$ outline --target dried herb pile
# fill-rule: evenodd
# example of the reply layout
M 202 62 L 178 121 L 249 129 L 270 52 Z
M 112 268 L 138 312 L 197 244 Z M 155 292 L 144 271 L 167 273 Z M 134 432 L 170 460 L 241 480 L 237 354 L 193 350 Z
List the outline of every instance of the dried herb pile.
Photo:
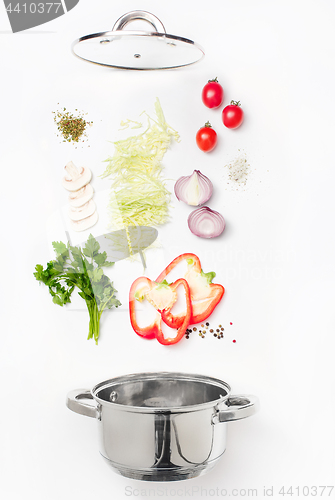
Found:
M 90 121 L 87 121 L 84 117 L 87 113 L 78 112 L 77 108 L 75 111 L 77 114 L 75 115 L 66 110 L 64 107 L 62 111 L 53 112 L 54 116 L 54 122 L 56 123 L 59 134 L 63 139 L 63 142 L 70 142 L 77 143 L 81 141 L 84 142 L 86 136 L 87 138 L 87 127 L 94 123 Z

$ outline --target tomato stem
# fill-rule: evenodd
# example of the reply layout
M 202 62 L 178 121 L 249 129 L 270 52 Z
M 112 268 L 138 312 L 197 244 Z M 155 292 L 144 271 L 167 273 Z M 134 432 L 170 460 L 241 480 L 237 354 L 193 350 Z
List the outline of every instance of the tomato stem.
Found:
M 212 127 L 209 121 L 207 121 L 204 126 L 208 128 L 212 128 Z
M 230 104 L 233 105 L 237 106 L 241 106 L 241 105 L 240 101 L 237 101 L 231 100 Z

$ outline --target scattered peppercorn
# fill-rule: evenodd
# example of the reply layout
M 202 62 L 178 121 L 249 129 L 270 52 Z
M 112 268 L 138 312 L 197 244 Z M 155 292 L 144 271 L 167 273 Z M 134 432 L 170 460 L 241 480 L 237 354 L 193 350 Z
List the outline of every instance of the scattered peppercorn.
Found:
M 187 329 L 185 333 L 186 338 L 189 338 L 190 333 L 197 331 L 200 338 L 205 338 L 206 334 L 208 331 L 213 334 L 214 337 L 218 339 L 223 339 L 224 337 L 224 326 L 223 328 L 221 324 L 215 329 L 211 328 L 209 330 L 210 323 L 206 322 L 208 323 L 202 324 L 201 324 L 199 330 L 195 327 Z M 234 344 L 237 340 L 233 340 Z

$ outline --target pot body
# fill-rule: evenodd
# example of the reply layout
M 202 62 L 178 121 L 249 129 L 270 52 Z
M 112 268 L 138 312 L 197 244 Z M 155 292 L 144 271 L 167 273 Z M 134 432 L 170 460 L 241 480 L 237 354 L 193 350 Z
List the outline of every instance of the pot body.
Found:
M 211 468 L 223 453 L 226 446 L 226 424 L 212 425 L 212 419 L 215 408 L 211 408 L 190 412 L 165 412 L 145 413 L 116 410 L 112 408 L 103 406 L 101 410 L 100 431 L 100 453 L 115 470 L 124 476 L 136 479 L 158 481 L 177 480 L 195 477 Z
M 75 391 L 69 395 L 67 403 L 70 409 L 89 416 L 95 416 L 98 420 L 100 440 L 100 454 L 114 470 L 128 478 L 152 481 L 169 481 L 186 479 L 198 476 L 212 468 L 224 452 L 226 447 L 226 421 L 244 418 L 256 410 L 256 400 L 251 401 L 249 397 L 230 397 L 230 387 L 225 382 L 199 375 L 190 375 L 178 373 L 144 373 L 115 378 L 99 384 L 93 388 L 91 392 Z M 95 401 L 95 406 L 82 402 L 85 397 Z

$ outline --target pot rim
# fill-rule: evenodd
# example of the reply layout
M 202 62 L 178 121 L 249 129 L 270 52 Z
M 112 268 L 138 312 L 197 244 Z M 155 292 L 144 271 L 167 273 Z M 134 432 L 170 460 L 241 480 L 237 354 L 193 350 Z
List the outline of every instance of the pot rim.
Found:
M 231 393 L 231 388 L 228 383 L 216 378 L 204 375 L 179 372 L 140 372 L 116 377 L 106 380 L 95 385 L 90 392 L 93 398 L 102 406 L 106 406 L 111 407 L 116 410 L 133 412 L 148 413 L 166 412 L 171 413 L 185 413 L 215 407 L 227 401 Z M 105 400 L 98 397 L 97 394 L 103 388 L 119 383 L 127 383 L 136 380 L 154 380 L 159 378 L 169 380 L 180 380 L 201 382 L 221 388 L 225 391 L 225 395 L 207 402 L 190 405 L 181 406 L 147 407 L 127 405 Z

